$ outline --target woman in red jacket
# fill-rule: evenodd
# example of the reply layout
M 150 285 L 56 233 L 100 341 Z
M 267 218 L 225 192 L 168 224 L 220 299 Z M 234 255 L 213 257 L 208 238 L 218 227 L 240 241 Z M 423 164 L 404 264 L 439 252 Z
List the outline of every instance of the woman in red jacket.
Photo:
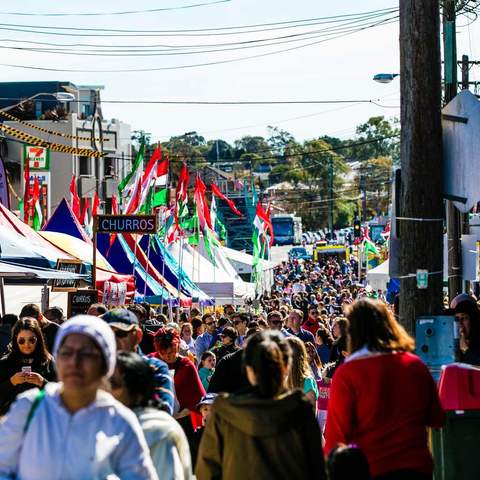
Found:
M 419 358 L 411 353 L 414 349 L 414 341 L 396 321 L 383 302 L 367 299 L 362 299 L 355 302 L 346 314 L 349 321 L 348 334 L 350 355 L 335 373 L 332 383 L 326 428 L 326 454 L 339 444 L 356 444 L 363 450 L 368 459 L 373 478 L 377 480 L 426 480 L 432 478 L 433 464 L 427 443 L 427 426 L 440 427 L 444 421 L 444 413 L 441 407 L 435 384 L 428 370 Z

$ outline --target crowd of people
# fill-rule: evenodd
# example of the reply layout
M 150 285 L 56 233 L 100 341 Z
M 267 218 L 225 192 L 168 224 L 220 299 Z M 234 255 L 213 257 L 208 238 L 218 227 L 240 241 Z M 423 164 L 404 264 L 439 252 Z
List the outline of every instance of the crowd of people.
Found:
M 25 305 L 19 315 L 4 315 L 0 329 L 0 480 L 7 479 L 190 479 L 195 474 L 198 479 L 328 479 L 431 480 L 434 466 L 428 446 L 427 427 L 441 427 L 445 419 L 435 384 L 426 366 L 414 353 L 414 341 L 397 321 L 395 308 L 386 303 L 382 292 L 373 292 L 358 280 L 356 263 L 327 258 L 319 262 L 285 261 L 275 269 L 273 290 L 257 302 L 240 308 L 230 305 L 204 311 L 194 308 L 167 312 L 143 303 L 108 310 L 103 304 L 92 305 L 87 314 L 66 319 L 58 306 L 42 312 L 36 304 Z M 461 361 L 480 365 L 480 311 L 475 297 L 465 295 L 455 298 L 448 313 L 458 317 Z

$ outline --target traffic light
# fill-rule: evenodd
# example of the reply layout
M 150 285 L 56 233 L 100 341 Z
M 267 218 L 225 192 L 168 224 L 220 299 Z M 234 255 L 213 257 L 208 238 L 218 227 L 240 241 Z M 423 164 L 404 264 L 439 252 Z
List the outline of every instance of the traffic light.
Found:
M 360 238 L 361 236 L 361 224 L 360 220 L 354 220 L 353 231 L 354 229 L 354 238 Z

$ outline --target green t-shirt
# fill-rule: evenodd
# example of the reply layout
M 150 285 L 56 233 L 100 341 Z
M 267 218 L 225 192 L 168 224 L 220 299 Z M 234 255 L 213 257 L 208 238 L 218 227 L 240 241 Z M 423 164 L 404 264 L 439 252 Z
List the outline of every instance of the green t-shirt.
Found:
M 310 393 L 308 392 L 313 391 L 315 395 L 315 398 L 318 399 L 319 395 L 317 384 L 314 378 L 312 377 L 308 377 L 304 380 L 303 391 L 305 394 Z

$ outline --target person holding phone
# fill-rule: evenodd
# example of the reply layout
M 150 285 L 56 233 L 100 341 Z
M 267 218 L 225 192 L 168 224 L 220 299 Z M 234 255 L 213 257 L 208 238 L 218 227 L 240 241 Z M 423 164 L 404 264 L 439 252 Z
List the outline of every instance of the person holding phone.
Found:
M 47 382 L 56 380 L 55 363 L 53 358 L 46 348 L 44 338 L 37 320 L 27 317 L 17 321 L 12 328 L 12 339 L 6 355 L 0 361 L 0 416 L 6 413 L 18 394 L 35 387 L 43 388 Z

